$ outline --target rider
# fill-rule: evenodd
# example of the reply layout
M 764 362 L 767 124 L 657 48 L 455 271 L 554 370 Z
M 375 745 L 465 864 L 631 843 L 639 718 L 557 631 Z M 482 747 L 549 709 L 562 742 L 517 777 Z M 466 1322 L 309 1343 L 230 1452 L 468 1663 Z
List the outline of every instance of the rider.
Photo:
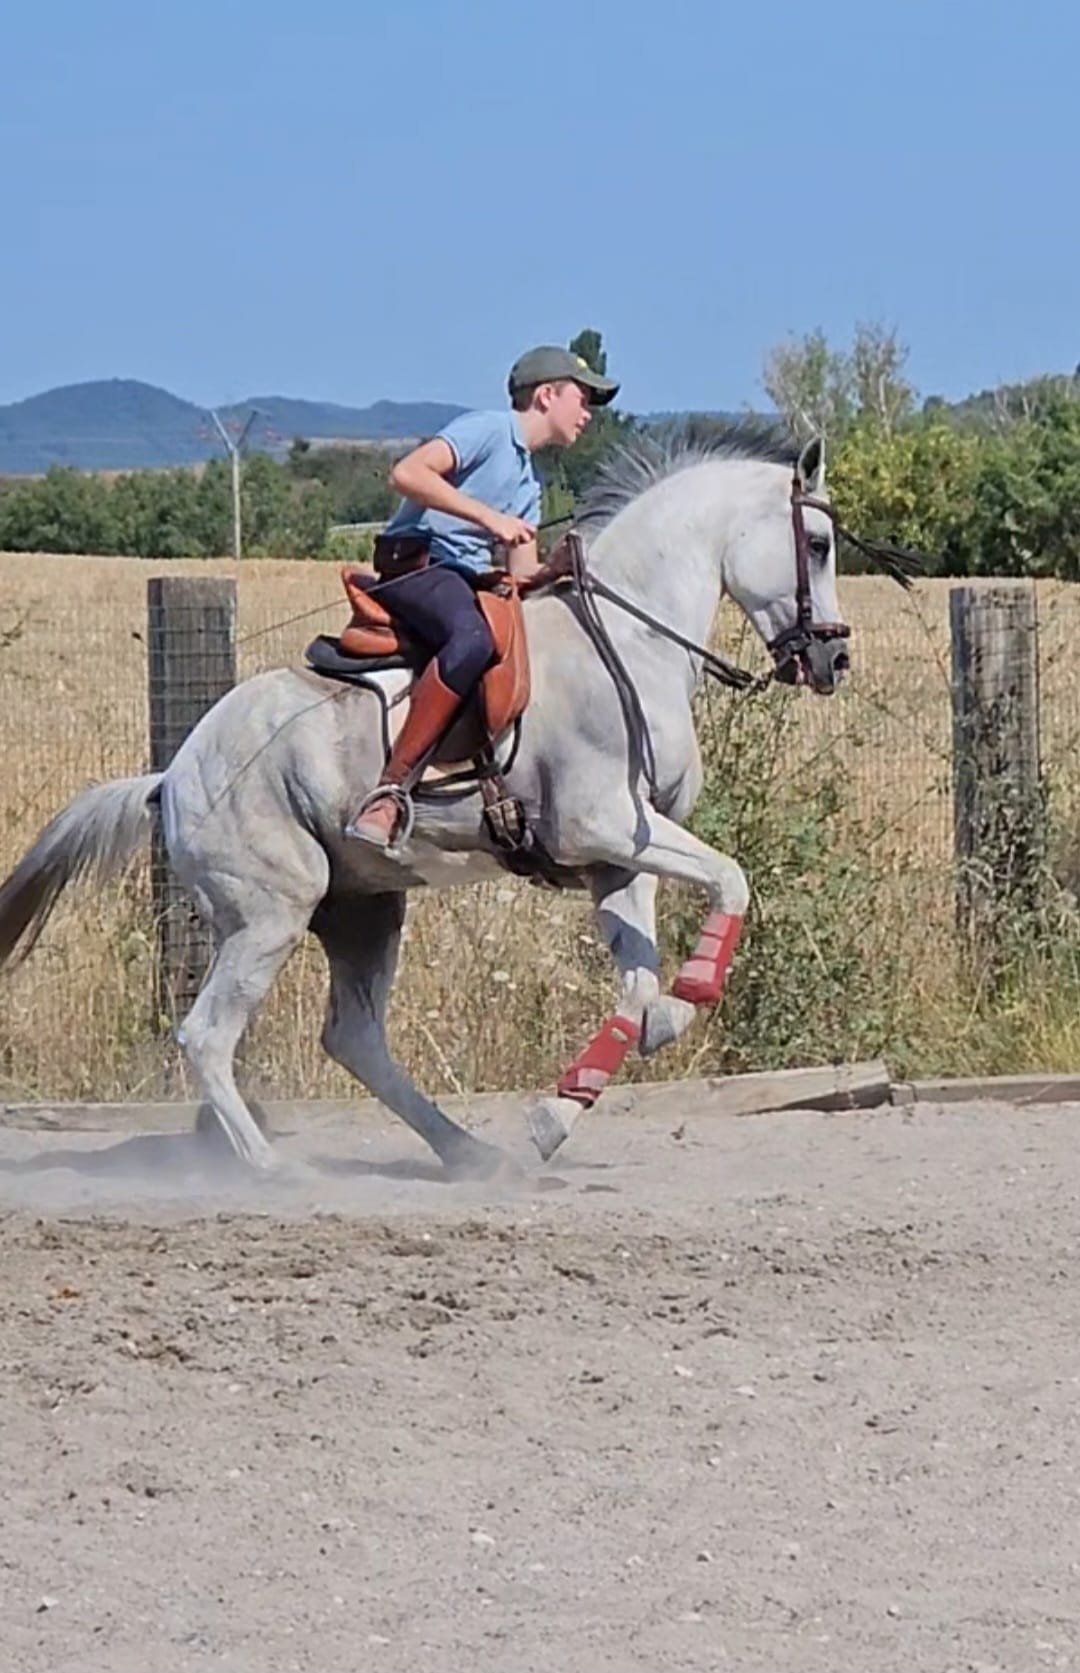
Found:
M 385 849 L 392 843 L 403 806 L 402 786 L 445 731 L 491 662 L 495 646 L 473 590 L 476 579 L 491 575 L 493 546 L 507 547 L 509 574 L 521 579 L 538 567 L 536 536 L 541 494 L 530 455 L 547 446 L 570 447 L 589 423 L 592 408 L 612 401 L 619 385 L 592 371 L 585 360 L 565 348 L 544 345 L 523 354 L 507 378 L 512 411 L 476 411 L 462 414 L 394 465 L 390 484 L 405 497 L 383 534 L 430 542 L 426 565 L 396 577 L 384 597 L 393 614 L 435 654 L 413 688 L 408 715 L 380 780 L 346 826 L 346 834 Z

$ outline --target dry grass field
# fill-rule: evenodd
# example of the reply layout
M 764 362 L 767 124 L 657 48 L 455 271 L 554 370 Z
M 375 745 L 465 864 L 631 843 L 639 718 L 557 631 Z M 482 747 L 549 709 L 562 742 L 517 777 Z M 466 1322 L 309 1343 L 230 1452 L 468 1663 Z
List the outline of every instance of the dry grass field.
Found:
M 874 930 L 902 943 L 916 1003 L 938 1009 L 951 1003 L 951 831 L 948 582 L 924 582 L 910 599 L 884 579 L 848 578 L 841 594 L 853 631 L 854 674 L 848 688 L 831 703 L 779 691 L 768 699 L 782 719 L 784 792 L 794 798 L 828 778 L 843 790 L 834 840 L 874 859 L 881 886 Z M 235 573 L 232 565 L 0 554 L 0 728 L 4 768 L 0 790 L 0 871 L 5 875 L 56 809 L 86 784 L 146 768 L 146 580 L 157 572 Z M 548 1082 L 608 1003 L 612 977 L 584 903 L 507 881 L 415 903 L 394 1008 L 394 1030 L 405 1058 L 435 1094 Z M 144 871 L 122 888 L 94 899 L 81 892 L 65 902 L 31 960 L 0 986 L 0 1096 L 108 1098 L 160 1091 L 164 1048 L 152 1006 L 153 933 Z M 340 626 L 344 606 L 334 565 L 253 560 L 238 575 L 241 674 L 297 662 L 310 636 Z M 318 1041 L 324 993 L 321 953 L 311 944 L 293 959 L 261 1020 L 248 1057 L 262 1087 L 284 1095 L 343 1093 L 344 1077 L 324 1060 Z M 1074 767 L 1080 711 L 1072 648 L 1080 620 L 1080 591 L 1048 582 L 1039 596 L 1043 752 L 1057 828 L 1065 832 L 1080 803 L 1080 775 Z M 665 1075 L 714 1067 L 719 1049 L 717 1025 L 694 1029 L 678 1055 L 638 1074 Z M 706 718 L 722 728 L 734 699 L 715 691 Z M 757 657 L 735 618 L 721 623 L 721 637 Z M 1038 1046 L 1044 1060 L 1073 1050 L 1072 1035 L 1065 1044 Z

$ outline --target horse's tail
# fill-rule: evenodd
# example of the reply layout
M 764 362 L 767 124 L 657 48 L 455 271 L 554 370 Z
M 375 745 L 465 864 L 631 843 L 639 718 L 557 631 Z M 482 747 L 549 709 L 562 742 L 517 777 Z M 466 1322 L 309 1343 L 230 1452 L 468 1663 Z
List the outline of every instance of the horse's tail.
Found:
M 147 838 L 151 829 L 150 797 L 161 781 L 161 773 L 117 780 L 84 791 L 52 819 L 0 889 L 0 967 L 12 960 L 17 963 L 28 955 L 43 930 L 64 887 L 86 874 L 101 883 L 122 869 Z

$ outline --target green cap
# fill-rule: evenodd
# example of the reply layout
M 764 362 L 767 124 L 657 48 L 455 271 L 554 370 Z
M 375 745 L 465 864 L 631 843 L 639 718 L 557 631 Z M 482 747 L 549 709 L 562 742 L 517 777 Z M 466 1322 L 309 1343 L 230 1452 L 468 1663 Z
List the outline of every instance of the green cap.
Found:
M 540 384 L 566 380 L 575 382 L 587 390 L 591 406 L 603 406 L 610 402 L 618 392 L 619 384 L 594 372 L 585 360 L 568 349 L 555 346 L 540 346 L 526 352 L 516 361 L 509 374 L 508 387 L 511 397 L 521 390 L 535 387 Z

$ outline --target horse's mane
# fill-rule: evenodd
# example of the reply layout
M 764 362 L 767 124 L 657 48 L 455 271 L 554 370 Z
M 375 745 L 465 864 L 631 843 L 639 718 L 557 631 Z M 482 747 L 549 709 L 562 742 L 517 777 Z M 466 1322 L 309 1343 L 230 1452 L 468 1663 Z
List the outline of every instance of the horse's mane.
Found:
M 799 456 L 799 445 L 780 423 L 749 415 L 731 419 L 699 417 L 638 431 L 613 447 L 605 457 L 597 476 L 578 503 L 576 524 L 587 537 L 596 536 L 619 512 L 653 486 L 687 468 L 711 460 L 754 460 L 793 467 Z

